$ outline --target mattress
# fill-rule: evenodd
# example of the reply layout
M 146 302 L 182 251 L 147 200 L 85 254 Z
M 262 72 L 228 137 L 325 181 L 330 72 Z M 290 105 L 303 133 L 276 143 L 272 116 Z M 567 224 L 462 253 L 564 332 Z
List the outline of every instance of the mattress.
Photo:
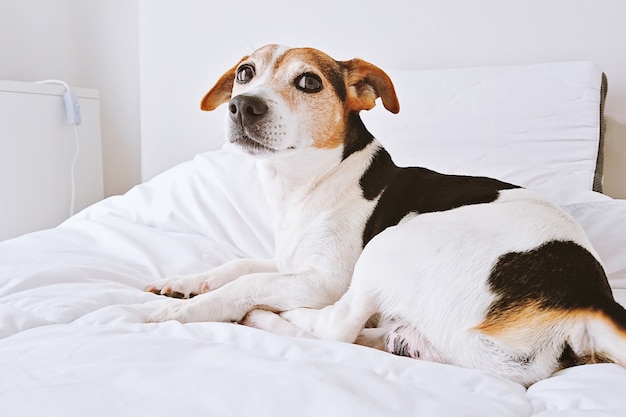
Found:
M 201 272 L 238 257 L 270 258 L 273 252 L 272 219 L 259 185 L 256 162 L 227 147 L 219 151 L 203 153 L 120 196 L 110 197 L 78 213 L 56 228 L 33 233 L 0 243 L 0 416 L 133 416 L 138 415 L 295 416 L 551 416 L 626 416 L 626 369 L 614 364 L 585 365 L 566 369 L 527 388 L 486 372 L 422 361 L 346 343 L 285 337 L 231 323 L 145 323 L 149 314 L 173 300 L 142 291 L 147 284 L 159 278 Z M 569 123 L 577 124 L 575 117 L 556 116 L 555 126 L 563 126 L 563 142 L 572 142 L 573 150 L 562 144 L 571 163 L 560 164 L 550 159 L 555 135 L 528 137 L 530 148 L 543 139 L 551 143 L 543 152 L 540 147 L 519 154 L 525 156 L 504 165 L 484 158 L 493 147 L 518 153 L 509 136 L 502 134 L 503 147 L 496 144 L 497 136 L 481 143 L 481 133 L 464 127 L 465 141 L 476 141 L 465 158 L 453 142 L 462 140 L 451 132 L 447 146 L 440 142 L 438 154 L 427 148 L 428 159 L 421 151 L 428 129 L 399 124 L 406 144 L 391 144 L 391 136 L 383 138 L 395 158 L 410 163 L 420 157 L 424 165 L 469 172 L 487 165 L 502 179 L 523 175 L 536 190 L 564 208 L 582 225 L 601 258 L 617 300 L 626 306 L 626 201 L 613 199 L 592 190 L 600 141 L 601 72 L 587 71 L 569 81 L 567 64 L 556 81 L 579 85 L 581 101 L 590 100 L 588 121 L 595 120 L 595 139 L 581 139 L 586 128 L 564 127 Z M 476 85 L 476 69 L 442 70 L 442 76 L 470 80 L 466 84 Z M 400 76 L 397 85 L 400 98 L 414 94 Z M 435 91 L 422 95 L 425 101 L 438 101 Z M 410 123 L 430 124 L 417 113 Z M 485 114 L 478 99 L 471 112 Z M 514 73 L 515 69 L 499 69 L 482 73 Z M 431 78 L 437 75 L 435 70 L 413 76 Z M 388 126 L 371 120 L 372 131 Z M 412 112 L 409 98 L 401 111 Z M 481 75 L 478 85 L 494 78 Z M 529 163 L 527 155 L 543 154 Z M 506 83 L 518 86 L 515 76 Z M 532 169 L 545 170 L 537 177 Z M 551 174 L 560 178 L 551 183 Z

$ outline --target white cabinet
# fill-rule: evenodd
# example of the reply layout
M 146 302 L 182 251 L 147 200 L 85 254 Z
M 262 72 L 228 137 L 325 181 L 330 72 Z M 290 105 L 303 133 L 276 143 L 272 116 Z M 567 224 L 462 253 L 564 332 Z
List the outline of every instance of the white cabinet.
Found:
M 0 241 L 33 231 L 56 226 L 70 215 L 72 188 L 74 188 L 74 207 L 77 211 L 103 198 L 102 158 L 98 91 L 72 87 L 71 91 L 78 99 L 81 115 L 81 124 L 76 127 L 80 151 L 75 164 L 73 179 L 76 186 L 72 187 L 72 163 L 75 156 L 76 144 L 74 125 L 67 124 L 63 94 L 66 88 L 57 84 L 40 84 L 0 80 Z

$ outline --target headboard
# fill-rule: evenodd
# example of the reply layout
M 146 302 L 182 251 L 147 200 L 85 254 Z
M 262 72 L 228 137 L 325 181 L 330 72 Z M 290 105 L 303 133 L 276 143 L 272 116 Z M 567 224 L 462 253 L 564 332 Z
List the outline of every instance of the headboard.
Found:
M 529 188 L 560 187 L 602 191 L 602 148 L 604 132 L 604 101 L 606 96 L 607 82 L 603 72 L 591 62 L 563 62 L 527 65 L 435 70 L 389 71 L 398 93 L 401 109 L 399 115 L 392 115 L 379 109 L 362 114 L 369 129 L 388 149 L 398 164 L 424 166 L 447 173 L 494 176 Z

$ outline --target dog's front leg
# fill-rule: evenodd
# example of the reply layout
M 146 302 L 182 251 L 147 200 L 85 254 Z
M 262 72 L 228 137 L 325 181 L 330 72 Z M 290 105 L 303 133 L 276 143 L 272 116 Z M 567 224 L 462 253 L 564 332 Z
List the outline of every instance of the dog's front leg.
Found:
M 228 262 L 205 273 L 189 275 L 180 277 L 169 277 L 152 283 L 145 288 L 146 291 L 175 298 L 190 298 L 202 293 L 217 289 L 230 282 L 244 275 L 256 272 L 277 272 L 276 264 L 274 260 L 260 260 L 243 258 L 245 259 L 238 259 Z
M 237 279 L 228 283 L 217 289 L 197 296 L 188 300 L 179 300 L 173 301 L 167 306 L 156 311 L 149 317 L 148 321 L 155 322 L 161 322 L 169 320 L 176 320 L 182 322 L 227 321 L 236 322 L 241 321 L 248 312 L 256 308 L 261 308 L 278 312 L 300 307 L 319 308 L 332 303 L 338 299 L 341 293 L 346 288 L 325 288 L 324 279 L 314 269 L 297 273 L 255 273 L 244 275 Z

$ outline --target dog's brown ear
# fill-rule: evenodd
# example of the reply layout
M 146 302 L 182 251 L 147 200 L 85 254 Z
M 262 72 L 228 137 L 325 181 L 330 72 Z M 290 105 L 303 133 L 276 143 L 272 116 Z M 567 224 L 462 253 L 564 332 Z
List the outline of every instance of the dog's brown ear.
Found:
M 212 87 L 210 91 L 206 93 L 201 102 L 200 108 L 204 111 L 211 111 L 215 109 L 220 105 L 229 101 L 231 97 L 234 82 L 237 68 L 242 61 L 248 58 L 247 56 L 239 61 L 235 66 L 230 69 L 220 77 L 216 84 Z
M 343 61 L 342 64 L 346 71 L 346 76 L 348 92 L 348 107 L 352 110 L 358 111 L 363 110 L 369 110 L 375 106 L 375 100 L 380 97 L 385 108 L 389 111 L 395 114 L 399 112 L 400 108 L 399 102 L 392 82 L 388 75 L 382 70 L 374 65 L 360 59 L 353 59 L 348 61 Z

